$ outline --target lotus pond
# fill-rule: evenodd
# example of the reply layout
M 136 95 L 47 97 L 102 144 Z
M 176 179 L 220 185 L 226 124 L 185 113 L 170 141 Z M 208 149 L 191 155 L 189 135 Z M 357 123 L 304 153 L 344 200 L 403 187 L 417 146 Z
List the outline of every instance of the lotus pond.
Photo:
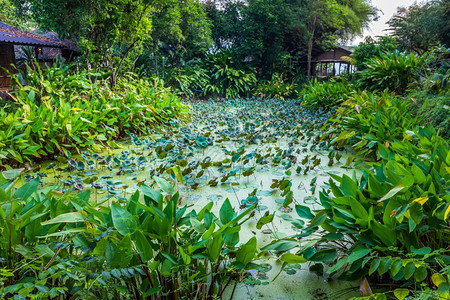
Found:
M 329 116 L 325 113 L 302 110 L 299 102 L 295 100 L 280 101 L 276 100 L 238 99 L 230 100 L 188 103 L 192 109 L 191 123 L 183 124 L 173 122 L 170 129 L 155 129 L 154 135 L 142 137 L 132 135 L 104 153 L 87 152 L 69 157 L 55 157 L 54 161 L 45 162 L 37 172 L 25 176 L 28 181 L 38 177 L 43 187 L 57 185 L 59 192 L 64 193 L 71 189 L 81 191 L 91 189 L 90 201 L 100 205 L 108 206 L 115 201 L 125 203 L 142 186 L 148 187 L 174 189 L 169 182 L 180 192 L 179 206 L 187 205 L 189 209 L 200 210 L 211 202 L 215 203 L 213 210 L 217 212 L 227 197 L 235 210 L 243 210 L 255 205 L 256 209 L 249 221 L 245 223 L 240 232 L 240 245 L 255 236 L 260 250 L 274 240 L 296 235 L 306 223 L 293 208 L 298 203 L 313 210 L 319 208 L 318 190 L 329 189 L 328 182 L 330 174 L 354 173 L 351 159 L 345 153 L 328 150 L 328 141 L 322 141 L 320 128 Z M 224 292 L 224 297 L 238 299 L 266 297 L 272 299 L 345 299 L 358 294 L 359 283 L 337 281 L 324 274 L 323 265 L 306 263 L 283 265 L 265 251 L 256 261 L 263 267 L 250 271 L 249 275 L 233 288 L 229 286 Z

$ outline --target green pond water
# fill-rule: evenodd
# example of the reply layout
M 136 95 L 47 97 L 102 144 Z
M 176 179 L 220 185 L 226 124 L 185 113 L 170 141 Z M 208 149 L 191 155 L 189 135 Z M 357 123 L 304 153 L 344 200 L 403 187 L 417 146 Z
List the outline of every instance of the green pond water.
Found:
M 177 165 L 183 173 L 185 183 L 178 185 L 182 198 L 181 205 L 187 204 L 198 211 L 209 202 L 215 202 L 214 209 L 217 214 L 223 201 L 228 197 L 236 210 L 257 202 L 258 206 L 254 217 L 243 226 L 239 240 L 244 243 L 253 236 L 257 237 L 259 249 L 275 239 L 294 235 L 300 231 L 288 220 L 299 219 L 293 207 L 297 204 L 307 205 L 313 210 L 319 208 L 318 191 L 328 188 L 329 173 L 340 174 L 353 174 L 354 168 L 346 163 L 349 154 L 332 152 L 327 147 L 327 141 L 320 140 L 319 128 L 328 115 L 320 112 L 311 113 L 301 110 L 298 101 L 240 99 L 217 102 L 201 102 L 189 103 L 192 108 L 191 120 L 183 124 L 175 123 L 172 129 L 159 130 L 155 128 L 155 134 L 145 137 L 131 136 L 123 142 L 117 143 L 117 148 L 104 153 L 89 152 L 71 157 L 68 161 L 63 158 L 42 164 L 41 171 L 33 176 L 42 176 L 43 183 L 49 185 L 59 184 L 61 191 L 69 189 L 93 189 L 91 200 L 107 204 L 113 201 L 126 200 L 143 184 L 156 187 L 154 176 L 159 176 L 175 183 L 175 178 L 166 171 Z M 261 270 L 251 271 L 251 278 L 237 284 L 233 292 L 234 285 L 225 291 L 224 299 L 258 299 L 347 299 L 358 294 L 359 283 L 338 281 L 325 275 L 320 276 L 310 270 L 310 263 L 291 266 L 282 271 L 276 280 L 272 281 L 280 271 L 281 265 L 274 256 L 264 256 L 257 262 L 268 264 Z M 290 182 L 294 201 L 286 208 L 282 207 L 285 200 L 279 188 L 270 188 L 275 180 L 281 181 L 286 179 Z M 258 230 L 255 223 L 267 212 L 276 213 L 273 222 Z M 248 197 L 256 189 L 255 197 Z

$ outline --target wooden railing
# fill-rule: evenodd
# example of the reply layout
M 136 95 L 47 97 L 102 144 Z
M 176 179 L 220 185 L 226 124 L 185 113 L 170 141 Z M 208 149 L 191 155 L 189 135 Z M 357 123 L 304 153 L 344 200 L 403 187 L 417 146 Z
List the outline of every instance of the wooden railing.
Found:
M 7 75 L 3 75 L 1 76 L 0 77 L 0 89 L 6 89 L 11 87 L 11 76 Z

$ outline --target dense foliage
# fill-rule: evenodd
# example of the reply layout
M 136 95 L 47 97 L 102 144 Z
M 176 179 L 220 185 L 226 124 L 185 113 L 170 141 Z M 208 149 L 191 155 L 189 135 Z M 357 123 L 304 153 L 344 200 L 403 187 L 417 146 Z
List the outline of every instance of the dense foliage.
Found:
M 3 164 L 16 161 L 20 163 L 70 150 L 75 152 L 89 146 L 98 151 L 108 147 L 108 142 L 121 138 L 127 133 L 151 133 L 157 124 L 169 123 L 173 119 L 186 113 L 186 108 L 179 98 L 169 90 L 142 79 L 126 78 L 119 81 L 117 89 L 111 91 L 100 73 L 85 72 L 76 74 L 71 74 L 68 69 L 47 68 L 34 70 L 28 68 L 28 85 L 22 86 L 18 77 L 16 81 L 17 86 L 13 96 L 14 110 L 7 109 L 10 104 L 0 110 L 1 121 L 0 126 L 0 158 Z
M 419 72 L 424 66 L 424 58 L 412 53 L 408 54 L 399 52 L 397 49 L 392 52 L 383 53 L 378 57 L 370 58 L 366 63 L 366 68 L 361 71 L 359 81 L 362 87 L 380 91 L 387 89 L 402 94 L 405 92 L 409 84 L 418 79 Z
M 132 297 L 139 299 L 150 297 L 159 298 L 209 297 L 220 296 L 232 277 L 236 276 L 251 263 L 257 251 L 255 237 L 238 248 L 240 225 L 245 222 L 254 206 L 239 214 L 235 213 L 228 199 L 221 205 L 219 218 L 211 212 L 212 202 L 198 213 L 192 210 L 187 211 L 187 206 L 178 207 L 179 195 L 169 183 L 161 178 L 155 178 L 164 194 L 147 186 L 142 185 L 143 203 L 139 202 L 140 194 L 138 190 L 123 206 L 119 201 L 107 206 L 90 202 L 90 190 L 82 193 L 69 192 L 62 194 L 55 193 L 55 188 L 38 189 L 40 182 L 39 178 L 33 179 L 18 189 L 14 187 L 20 179 L 23 168 L 3 172 L 1 177 L 0 224 L 1 231 L 0 246 L 0 277 L 2 281 L 1 298 L 9 298 L 13 295 L 23 295 L 37 299 L 61 297 L 81 298 L 128 299 Z
M 357 46 L 351 56 L 358 71 L 360 71 L 366 68 L 366 65 L 369 60 L 375 57 L 380 57 L 384 53 L 392 52 L 397 49 L 397 44 L 396 39 L 389 36 L 380 37 L 377 41 L 371 37 L 367 36 L 364 41 Z
M 351 95 L 351 94 L 355 92 L 355 87 L 351 83 L 344 80 L 338 81 L 332 80 L 328 81 L 318 82 L 316 78 L 300 92 L 303 101 L 302 103 L 306 108 L 313 109 L 322 108 L 328 110 L 337 106 L 348 99 Z
M 417 131 L 409 132 L 406 140 L 383 144 L 379 144 L 378 151 L 379 162 L 370 164 L 370 168 L 363 168 L 361 176 L 332 176 L 329 182 L 329 189 L 320 192 L 320 202 L 323 207 L 313 213 L 305 206 L 297 205 L 296 210 L 299 216 L 310 220 L 309 226 L 297 237 L 307 237 L 322 229 L 321 237 L 303 247 L 296 253 L 316 263 L 335 263 L 327 272 L 332 274 L 339 273 L 341 278 L 358 279 L 368 276 L 375 282 L 390 280 L 398 282 L 397 287 L 412 287 L 421 282 L 429 282 L 425 294 L 445 297 L 448 293 L 448 251 L 446 247 L 449 238 L 446 226 L 450 207 L 450 199 L 448 193 L 450 179 L 448 171 L 448 144 L 441 138 L 437 136 L 432 128 L 422 128 Z M 277 249 L 282 240 L 271 244 L 270 249 Z M 294 242 L 289 248 L 283 247 L 282 253 L 297 246 Z M 404 289 L 406 296 L 410 293 L 408 289 Z M 439 286 L 438 291 L 430 289 Z
M 397 38 L 400 49 L 404 51 L 412 51 L 420 54 L 439 44 L 443 44 L 450 48 L 450 25 L 448 21 L 450 16 L 450 10 L 448 1 L 444 0 L 434 0 L 421 4 L 414 4 L 407 8 L 399 8 L 398 12 L 389 22 L 390 27 L 393 36 Z
M 216 46 L 228 45 L 231 41 L 236 46 L 242 58 L 251 57 L 253 66 L 261 70 L 263 76 L 269 79 L 272 72 L 284 73 L 292 70 L 293 66 L 298 68 L 301 60 L 305 61 L 311 58 L 313 50 L 325 49 L 335 45 L 337 38 L 346 39 L 361 32 L 375 14 L 374 9 L 365 1 L 322 0 L 318 1 L 253 0 L 248 2 L 240 1 L 219 1 L 215 7 L 209 0 L 208 12 L 213 22 L 213 35 Z
M 0 0 L 6 9 L 0 13 L 2 20 L 18 24 L 21 17 L 76 41 L 84 54 L 69 66 L 58 58 L 53 67 L 40 68 L 28 48 L 27 71 L 13 77 L 12 101 L 2 101 L 0 111 L 0 217 L 0 298 L 60 299 L 220 299 L 228 289 L 233 297 L 237 284 L 262 285 L 269 265 L 256 263 L 256 259 L 278 259 L 287 274 L 293 274 L 308 261 L 310 271 L 330 275 L 329 280 L 361 280 L 361 295 L 384 300 L 388 295 L 400 299 L 444 299 L 450 297 L 449 252 L 450 180 L 449 127 L 450 122 L 448 49 L 437 44 L 448 44 L 448 4 L 438 0 L 404 9 L 390 21 L 395 38 L 366 39 L 348 60 L 357 66 L 356 73 L 304 84 L 304 79 L 311 76 L 311 56 L 359 33 L 377 13 L 367 0 L 336 0 L 162 1 L 124 0 L 68 1 Z M 190 192 L 204 188 L 216 188 L 236 197 L 237 206 L 224 196 L 207 192 L 199 210 L 194 201 L 203 195 Z M 189 105 L 182 102 L 187 98 L 201 98 Z M 54 157 L 42 167 L 35 163 Z M 273 201 L 273 206 L 262 205 L 263 201 Z M 51 173 L 54 184 L 45 180 Z

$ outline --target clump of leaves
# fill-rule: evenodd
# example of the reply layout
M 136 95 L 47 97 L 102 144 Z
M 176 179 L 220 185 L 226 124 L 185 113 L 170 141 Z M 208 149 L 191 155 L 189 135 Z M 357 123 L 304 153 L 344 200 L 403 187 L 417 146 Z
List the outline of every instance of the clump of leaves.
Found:
M 334 117 L 329 120 L 332 123 L 326 126 L 328 130 L 324 137 L 329 135 L 334 136 L 331 142 L 338 148 L 347 145 L 351 145 L 353 149 L 357 151 L 357 155 L 364 156 L 373 155 L 380 143 L 388 143 L 401 139 L 408 134 L 407 132 L 415 129 L 421 119 L 412 115 L 409 109 L 413 102 L 402 99 L 386 92 L 379 94 L 367 92 L 356 93 L 341 105 L 337 110 Z
M 35 70 L 29 69 L 29 80 L 32 85 L 22 86 L 20 82 L 16 77 L 16 89 L 13 97 L 17 107 L 14 112 L 0 107 L 0 118 L 5 121 L 0 124 L 0 158 L 3 164 L 16 162 L 23 163 L 34 158 L 39 158 L 68 151 L 73 148 L 80 152 L 82 148 L 91 147 L 96 151 L 100 151 L 106 147 L 109 141 L 121 138 L 130 133 L 151 133 L 156 124 L 168 124 L 177 118 L 187 114 L 187 109 L 180 99 L 167 89 L 158 86 L 154 86 L 151 82 L 130 76 L 122 78 L 113 92 L 101 84 L 105 81 L 91 79 L 101 75 L 88 73 L 72 74 L 66 69 L 48 68 L 42 70 L 38 66 Z
M 355 280 L 368 276 L 373 281 L 392 281 L 413 288 L 420 282 L 431 288 L 439 287 L 436 293 L 441 296 L 447 295 L 449 290 L 448 271 L 449 259 L 447 245 L 450 237 L 447 226 L 450 215 L 450 200 L 449 145 L 445 140 L 438 136 L 431 126 L 412 132 L 402 141 L 396 141 L 386 146 L 379 143 L 377 154 L 380 161 L 370 164 L 370 168 L 363 168 L 361 176 L 337 176 L 330 173 L 329 190 L 320 191 L 320 202 L 324 208 L 312 212 L 305 206 L 295 206 L 299 217 L 309 220 L 309 224 L 296 238 L 308 237 L 321 232 L 321 238 L 313 240 L 298 250 L 295 255 L 313 262 L 325 263 L 331 266 L 326 272 L 330 274 L 339 274 L 341 279 Z M 288 238 L 276 241 L 263 248 L 281 254 L 298 247 L 294 239 Z
M 227 98 L 236 98 L 239 96 L 245 96 L 252 88 L 255 83 L 256 85 L 256 77 L 254 69 L 246 69 L 234 63 L 235 62 L 233 50 L 225 49 L 212 54 L 208 55 L 204 63 L 205 67 L 210 74 L 210 80 L 203 90 L 204 94 L 213 94 L 226 97 Z
M 291 98 L 296 96 L 296 84 L 293 82 L 288 82 L 287 79 L 283 78 L 283 74 L 273 73 L 271 79 L 271 80 L 260 82 L 255 90 L 256 94 L 262 98 L 271 98 L 284 99 Z
M 128 299 L 132 295 L 143 295 L 147 297 L 192 297 L 199 298 L 204 296 L 219 297 L 233 279 L 238 278 L 249 268 L 259 268 L 252 262 L 258 250 L 255 236 L 238 247 L 240 226 L 249 219 L 255 204 L 240 213 L 234 210 L 228 199 L 224 201 L 217 216 L 212 213 L 213 202 L 209 203 L 198 213 L 194 210 L 189 211 L 187 206 L 179 207 L 179 193 L 164 179 L 156 178 L 157 185 L 162 189 L 163 193 L 142 184 L 143 204 L 139 201 L 141 193 L 137 191 L 126 203 L 114 202 L 109 206 L 95 205 L 89 202 L 90 190 L 79 194 L 69 192 L 59 197 L 53 195 L 54 189 L 38 190 L 39 178 L 34 179 L 17 189 L 13 188 L 23 170 L 3 171 L 0 204 L 0 230 L 2 234 L 0 240 L 0 277 L 3 283 L 0 296 L 6 298 L 25 294 L 43 298 L 64 295 L 68 297 L 83 297 Z
M 331 109 L 331 108 L 340 104 L 348 99 L 351 95 L 355 93 L 355 90 L 351 83 L 344 81 L 336 81 L 332 79 L 329 81 L 324 81 L 320 82 L 315 79 L 300 92 L 300 94 L 303 100 L 302 103 L 306 108 L 311 109 L 317 109 L 321 108 L 327 110 Z
M 366 67 L 359 75 L 358 83 L 362 88 L 366 88 L 370 90 L 382 91 L 386 89 L 392 92 L 403 94 L 406 90 L 409 84 L 418 79 L 419 77 L 418 71 L 424 67 L 425 62 L 424 57 L 412 53 L 408 54 L 394 50 L 395 51 L 382 53 L 379 57 L 372 58 L 366 62 Z

